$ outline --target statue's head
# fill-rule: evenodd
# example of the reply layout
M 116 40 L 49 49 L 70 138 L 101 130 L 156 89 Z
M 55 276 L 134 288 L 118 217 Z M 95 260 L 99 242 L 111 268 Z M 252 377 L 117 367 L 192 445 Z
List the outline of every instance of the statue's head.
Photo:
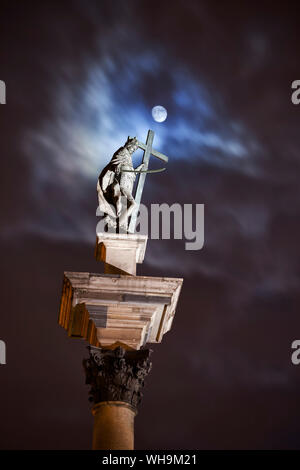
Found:
M 138 148 L 138 141 L 136 137 L 132 138 L 128 137 L 127 142 L 125 144 L 126 149 L 131 153 L 135 152 Z

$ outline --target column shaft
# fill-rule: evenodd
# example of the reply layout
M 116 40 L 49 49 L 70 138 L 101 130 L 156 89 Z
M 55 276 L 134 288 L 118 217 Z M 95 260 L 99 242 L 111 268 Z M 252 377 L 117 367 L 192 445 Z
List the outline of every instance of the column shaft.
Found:
M 93 445 L 93 450 L 134 450 L 134 419 L 136 411 L 132 406 L 125 402 L 117 401 L 107 401 L 105 402 L 100 402 L 93 407 L 92 412 L 94 416 Z

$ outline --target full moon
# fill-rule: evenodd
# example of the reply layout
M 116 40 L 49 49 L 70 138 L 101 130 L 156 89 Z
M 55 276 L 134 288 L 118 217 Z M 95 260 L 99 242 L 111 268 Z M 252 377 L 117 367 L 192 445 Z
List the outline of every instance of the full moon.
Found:
M 152 109 L 152 115 L 153 119 L 157 122 L 163 122 L 166 120 L 167 116 L 167 111 L 163 106 L 157 105 L 159 106 L 154 106 Z

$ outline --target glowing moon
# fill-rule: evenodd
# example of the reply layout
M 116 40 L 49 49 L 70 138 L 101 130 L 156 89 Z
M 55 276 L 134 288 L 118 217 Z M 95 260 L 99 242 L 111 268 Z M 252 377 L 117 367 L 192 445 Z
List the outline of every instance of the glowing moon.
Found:
M 157 122 L 163 122 L 166 120 L 167 116 L 167 110 L 162 106 L 159 105 L 152 108 L 152 115 L 153 119 Z

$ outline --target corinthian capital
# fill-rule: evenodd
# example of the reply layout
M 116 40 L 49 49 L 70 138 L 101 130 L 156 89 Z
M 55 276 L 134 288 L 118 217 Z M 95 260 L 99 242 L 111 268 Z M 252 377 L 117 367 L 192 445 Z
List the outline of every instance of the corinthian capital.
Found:
M 144 385 L 144 379 L 150 371 L 152 365 L 150 361 L 151 350 L 147 349 L 135 350 L 126 350 L 122 347 L 118 347 L 113 350 L 88 346 L 90 354 L 89 358 L 84 360 L 83 363 L 86 375 L 86 384 L 91 385 L 89 401 L 96 403 L 107 401 L 122 401 L 128 403 L 136 409 L 140 402 L 142 397 L 141 389 Z

